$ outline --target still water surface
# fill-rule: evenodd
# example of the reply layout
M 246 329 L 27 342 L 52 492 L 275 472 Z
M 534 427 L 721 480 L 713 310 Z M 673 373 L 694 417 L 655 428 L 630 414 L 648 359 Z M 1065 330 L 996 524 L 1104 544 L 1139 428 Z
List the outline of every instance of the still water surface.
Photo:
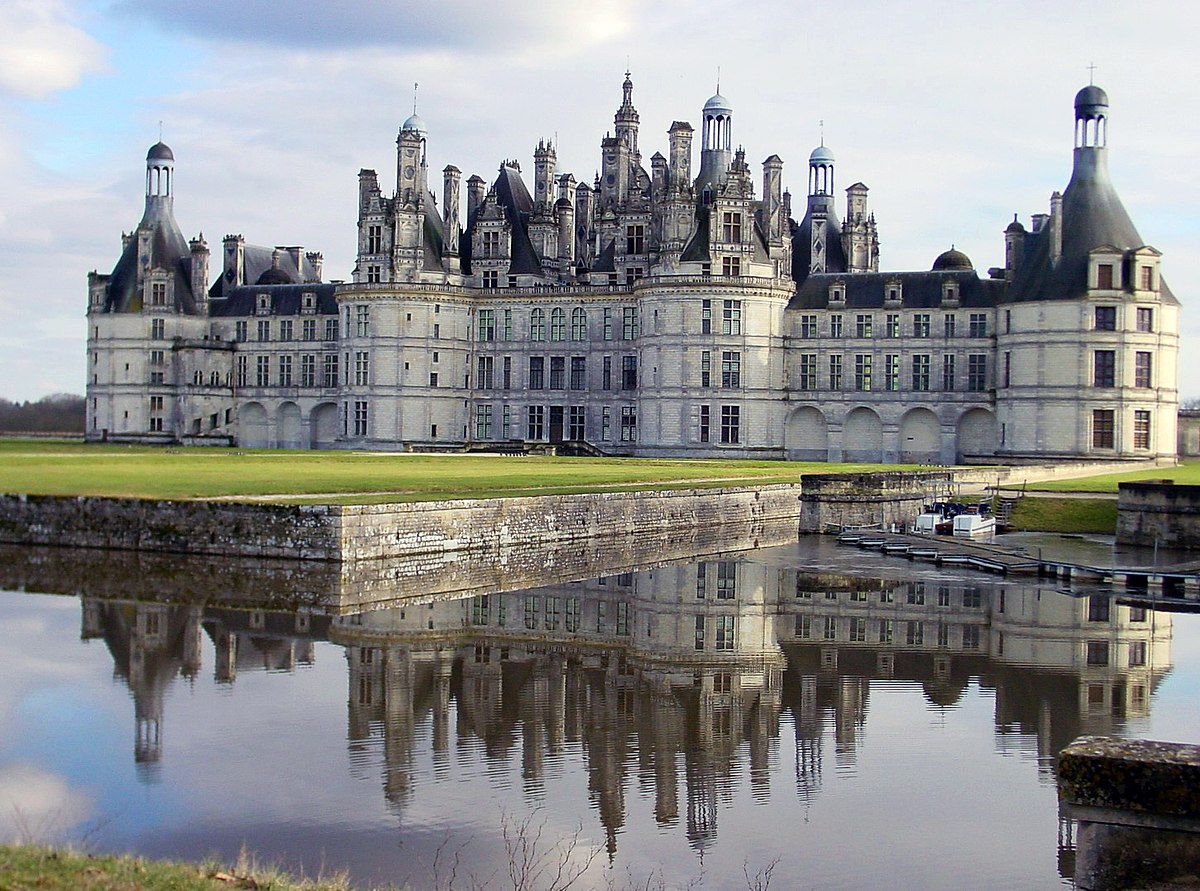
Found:
M 0 834 L 81 839 L 93 848 L 184 858 L 235 858 L 240 848 L 307 874 L 346 869 L 358 884 L 445 885 L 447 860 L 458 858 L 460 873 L 497 886 L 507 855 L 503 835 L 523 825 L 580 867 L 595 850 L 582 887 L 631 887 L 661 877 L 667 887 L 746 888 L 745 875 L 778 861 L 771 888 L 1045 888 L 1070 884 L 1072 826 L 1058 815 L 1053 755 L 1079 734 L 1098 733 L 1200 742 L 1200 616 L 1140 609 L 1121 597 L 1066 595 L 1043 583 L 926 568 L 808 538 L 800 543 L 536 589 L 462 599 L 404 600 L 360 614 L 323 606 L 259 609 L 223 598 L 230 574 L 215 566 L 209 595 L 195 577 L 151 600 L 122 597 L 119 583 L 90 567 L 64 589 L 29 567 L 69 557 L 44 551 L 0 553 L 3 586 L 58 593 L 0 592 Z

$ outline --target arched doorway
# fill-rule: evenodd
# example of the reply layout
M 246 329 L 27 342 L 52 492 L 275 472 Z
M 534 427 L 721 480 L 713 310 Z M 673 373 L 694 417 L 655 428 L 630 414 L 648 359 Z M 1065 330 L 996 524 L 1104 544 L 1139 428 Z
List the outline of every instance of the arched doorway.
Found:
M 334 445 L 337 434 L 337 426 L 338 412 L 336 403 L 321 403 L 314 408 L 310 417 L 310 428 L 312 449 L 329 448 Z
M 278 447 L 283 448 L 302 448 L 302 435 L 301 412 L 299 407 L 296 403 L 288 401 L 281 404 L 278 411 L 277 420 L 277 429 Z
M 903 416 L 899 430 L 898 456 L 901 463 L 924 464 L 941 464 L 941 427 L 939 419 L 929 408 L 913 408 Z
M 882 461 L 882 422 L 874 410 L 859 406 L 848 413 L 843 423 L 842 444 L 843 461 L 850 462 L 878 463 Z
M 974 458 L 994 456 L 998 445 L 996 419 L 993 413 L 987 409 L 975 408 L 967 411 L 959 419 L 957 426 L 957 460 L 961 462 Z
M 793 460 L 816 461 L 828 461 L 828 426 L 824 415 L 816 407 L 806 406 L 795 409 L 788 418 L 785 429 L 785 445 L 787 457 Z
M 267 412 L 262 404 L 255 402 L 249 402 L 240 407 L 238 413 L 238 445 L 247 448 L 264 448 L 270 445 L 270 424 Z

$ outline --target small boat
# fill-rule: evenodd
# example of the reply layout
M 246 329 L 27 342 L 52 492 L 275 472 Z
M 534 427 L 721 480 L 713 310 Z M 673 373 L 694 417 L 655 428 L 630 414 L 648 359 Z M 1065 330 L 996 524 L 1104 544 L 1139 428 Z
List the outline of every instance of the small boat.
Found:
M 925 506 L 922 513 L 918 515 L 914 523 L 914 531 L 918 534 L 937 535 L 950 535 L 953 530 L 953 521 L 956 516 L 968 509 L 966 505 L 953 502 L 935 502 Z
M 996 528 L 996 521 L 994 517 L 975 512 L 959 513 L 953 520 L 953 536 L 963 538 L 980 538 L 994 536 Z

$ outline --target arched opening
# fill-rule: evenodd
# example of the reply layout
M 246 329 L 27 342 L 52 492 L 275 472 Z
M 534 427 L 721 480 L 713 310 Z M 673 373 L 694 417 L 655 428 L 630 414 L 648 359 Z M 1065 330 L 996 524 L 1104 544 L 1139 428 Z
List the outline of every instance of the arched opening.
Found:
M 937 416 L 928 408 L 914 408 L 904 415 L 899 428 L 898 452 L 901 463 L 926 464 L 936 464 L 941 462 L 941 427 Z
M 992 412 L 981 408 L 975 408 L 966 412 L 959 418 L 957 426 L 957 447 L 956 461 L 965 462 L 973 458 L 988 457 L 994 456 L 998 445 L 996 418 Z
M 264 448 L 270 445 L 270 424 L 267 412 L 262 404 L 255 402 L 249 402 L 240 407 L 238 413 L 238 429 L 237 440 L 239 446 L 247 448 Z
M 301 412 L 297 403 L 288 401 L 281 404 L 278 411 L 277 420 L 277 429 L 278 447 L 283 448 L 302 448 L 302 435 Z
M 795 409 L 788 418 L 785 429 L 785 445 L 787 457 L 792 460 L 817 461 L 828 461 L 828 426 L 824 415 L 816 407 L 806 406 Z
M 854 409 L 847 414 L 843 422 L 842 443 L 843 462 L 866 462 L 877 463 L 882 461 L 882 423 L 875 411 L 864 407 Z
M 313 449 L 329 448 L 334 445 L 337 434 L 338 409 L 336 403 L 321 403 L 314 408 L 310 416 L 311 445 Z

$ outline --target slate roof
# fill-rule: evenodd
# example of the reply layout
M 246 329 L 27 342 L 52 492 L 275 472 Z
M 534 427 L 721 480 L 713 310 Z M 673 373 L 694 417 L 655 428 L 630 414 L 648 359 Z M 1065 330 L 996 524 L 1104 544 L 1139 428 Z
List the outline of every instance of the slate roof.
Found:
M 1099 247 L 1110 246 L 1121 251 L 1133 250 L 1145 246 L 1108 176 L 1106 149 L 1076 148 L 1072 177 L 1062 197 L 1062 253 L 1056 265 L 1050 262 L 1051 225 L 1047 224 L 1038 233 L 1027 236 L 1024 256 L 1007 298 L 1011 302 L 1050 299 L 1075 299 L 1086 295 L 1089 251 Z M 1166 283 L 1161 282 L 1161 297 L 1164 301 L 1177 302 Z M 1123 280 L 1132 283 L 1132 276 L 1126 275 Z
M 543 275 L 541 262 L 532 245 L 528 232 L 529 219 L 533 209 L 533 201 L 518 171 L 511 167 L 505 166 L 500 169 L 494 188 L 497 202 L 504 208 L 511 226 L 511 263 L 508 274 Z
M 306 254 L 302 254 L 300 270 L 298 269 L 291 253 L 285 250 L 280 251 L 278 270 L 273 271 L 275 248 L 247 243 L 244 248 L 245 285 L 278 285 L 288 283 L 300 283 L 317 279 L 316 271 L 308 259 Z M 230 289 L 234 289 L 244 284 L 232 280 L 228 275 L 221 275 L 209 290 L 209 299 L 222 299 Z
M 959 307 L 968 309 L 993 307 L 998 303 L 1004 291 L 1005 282 L 1001 280 L 982 279 L 972 271 L 939 271 L 855 273 L 826 273 L 810 275 L 798 288 L 788 306 L 789 310 L 829 309 L 829 286 L 835 282 L 842 282 L 845 286 L 845 308 L 850 309 L 883 309 L 887 284 L 895 279 L 901 282 L 903 308 L 934 309 L 942 307 L 943 283 L 947 280 L 957 281 L 959 288 Z
M 175 220 L 168 200 L 148 198 L 146 209 L 137 229 L 152 228 L 150 268 L 170 270 L 174 276 L 173 292 L 176 310 L 188 314 L 198 314 L 198 309 L 192 295 L 190 269 L 191 250 Z M 114 313 L 139 312 L 142 308 L 142 295 L 138 289 L 138 239 L 136 230 L 122 253 L 109 278 L 104 311 Z
M 812 222 L 811 211 L 806 211 L 805 216 L 799 225 L 792 230 L 792 278 L 800 284 L 808 277 L 811 261 Z M 842 243 L 840 221 L 833 209 L 831 200 L 827 215 L 826 238 L 826 271 L 844 273 L 848 265 Z
M 302 295 L 306 293 L 316 294 L 317 315 L 337 315 L 338 310 L 334 297 L 336 285 L 329 283 L 299 284 L 262 286 L 248 285 L 233 287 L 222 298 L 210 300 L 210 315 L 214 317 L 232 317 L 253 316 L 257 314 L 257 295 L 265 293 L 271 296 L 271 316 L 301 316 Z

